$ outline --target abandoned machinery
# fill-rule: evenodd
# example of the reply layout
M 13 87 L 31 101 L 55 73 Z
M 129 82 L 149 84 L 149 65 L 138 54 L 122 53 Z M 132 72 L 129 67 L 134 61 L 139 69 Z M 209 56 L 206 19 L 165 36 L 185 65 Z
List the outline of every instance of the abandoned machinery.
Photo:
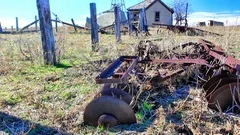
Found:
M 208 102 L 208 107 L 216 111 L 229 112 L 239 112 L 240 108 L 239 76 L 240 66 L 240 60 L 235 59 L 234 57 L 226 54 L 221 47 L 218 46 L 211 42 L 201 39 L 199 43 L 190 42 L 164 51 L 159 51 L 158 47 L 150 41 L 141 41 L 137 48 L 137 56 L 122 56 L 113 62 L 103 71 L 96 77 L 96 84 L 104 84 L 103 88 L 85 108 L 84 117 L 84 123 L 95 126 L 102 125 L 100 126 L 111 127 L 120 124 L 129 124 L 136 123 L 136 118 L 134 112 L 136 108 L 137 99 L 139 93 L 156 88 L 162 84 L 166 80 L 175 76 L 188 72 L 188 80 L 197 80 L 195 85 L 200 86 L 204 91 L 206 99 Z

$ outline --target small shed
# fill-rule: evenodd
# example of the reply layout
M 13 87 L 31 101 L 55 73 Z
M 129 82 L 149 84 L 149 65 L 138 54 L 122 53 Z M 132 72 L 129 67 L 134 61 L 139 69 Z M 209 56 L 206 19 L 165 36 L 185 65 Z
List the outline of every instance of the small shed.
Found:
M 219 21 L 209 20 L 207 22 L 208 27 L 209 26 L 224 26 L 224 23 Z
M 148 26 L 153 24 L 154 23 L 158 23 L 168 25 L 172 25 L 173 23 L 173 16 L 174 10 L 166 5 L 163 1 L 159 0 L 145 0 L 141 2 L 128 8 L 128 11 L 132 13 L 134 18 L 134 21 L 138 21 L 140 10 L 143 8 L 145 8 L 145 11 L 147 23 Z
M 197 22 L 197 26 L 206 26 L 206 23 L 204 22 Z

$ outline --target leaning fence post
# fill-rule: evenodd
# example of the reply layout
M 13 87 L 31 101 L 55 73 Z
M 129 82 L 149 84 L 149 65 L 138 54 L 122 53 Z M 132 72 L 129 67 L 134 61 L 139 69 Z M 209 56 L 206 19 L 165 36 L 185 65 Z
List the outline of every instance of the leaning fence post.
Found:
M 11 31 L 13 34 L 13 26 L 11 26 Z
M 37 16 L 35 16 L 35 22 L 36 20 L 35 27 L 36 33 L 38 29 L 37 22 L 38 24 L 37 17 Z
M 19 31 L 18 22 L 18 17 L 16 17 L 16 31 Z
M 120 13 L 119 15 L 120 11 L 119 8 L 120 10 L 119 6 L 115 6 L 114 8 L 115 22 L 115 29 L 116 41 L 119 42 L 121 41 L 120 24 Z
M 128 30 L 130 36 L 132 32 L 132 14 L 129 10 L 127 13 L 128 21 Z
M 90 3 L 90 7 L 91 21 L 91 35 L 92 47 L 95 52 L 96 46 L 97 45 L 99 41 L 98 36 L 98 31 L 97 18 L 96 3 Z
M 57 23 L 58 19 L 57 15 L 55 15 L 55 29 L 57 33 L 58 31 L 58 21 Z
M 75 32 L 77 33 L 77 29 L 75 23 L 73 19 L 71 19 Z
M 37 5 L 38 13 L 40 24 L 41 38 L 42 42 L 43 54 L 44 60 L 44 64 L 50 65 L 54 65 L 56 64 L 55 49 L 55 44 L 53 32 L 52 26 L 51 17 L 50 7 L 49 0 L 37 0 Z
M 147 31 L 146 26 L 146 21 L 145 10 L 146 9 L 142 8 L 140 13 L 139 20 L 140 24 L 139 22 L 140 26 L 139 27 L 141 32 L 146 32 Z
M 2 27 L 0 22 L 0 33 L 2 33 L 3 32 Z

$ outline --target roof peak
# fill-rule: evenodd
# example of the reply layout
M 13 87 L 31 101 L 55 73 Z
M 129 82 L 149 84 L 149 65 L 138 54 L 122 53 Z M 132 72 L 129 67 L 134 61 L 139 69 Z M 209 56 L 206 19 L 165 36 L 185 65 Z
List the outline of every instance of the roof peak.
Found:
M 147 9 L 153 5 L 154 3 L 158 1 L 159 2 L 172 13 L 174 13 L 173 9 L 169 8 L 162 0 L 143 0 L 143 1 L 139 3 L 128 8 L 129 11 L 134 10 L 139 10 L 143 8 Z

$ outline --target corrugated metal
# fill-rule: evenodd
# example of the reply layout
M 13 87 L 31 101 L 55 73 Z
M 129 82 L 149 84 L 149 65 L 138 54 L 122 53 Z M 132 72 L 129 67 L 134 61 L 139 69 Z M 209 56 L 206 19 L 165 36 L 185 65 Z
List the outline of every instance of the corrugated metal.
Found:
M 103 27 L 108 26 L 113 24 L 115 20 L 114 12 L 112 8 L 111 10 L 108 10 L 103 12 L 99 14 L 97 18 L 97 22 L 99 26 L 99 27 Z M 120 21 L 122 22 L 127 20 L 126 16 L 124 12 L 124 11 L 121 10 L 120 12 L 121 16 L 120 14 L 121 19 Z

